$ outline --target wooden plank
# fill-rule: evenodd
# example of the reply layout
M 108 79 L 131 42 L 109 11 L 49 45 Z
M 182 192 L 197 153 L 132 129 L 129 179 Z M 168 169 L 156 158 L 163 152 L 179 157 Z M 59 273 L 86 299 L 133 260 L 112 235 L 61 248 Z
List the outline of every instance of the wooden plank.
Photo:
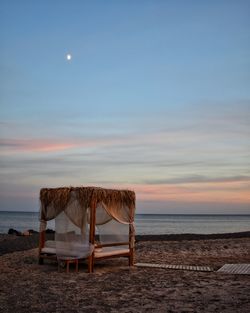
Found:
M 226 264 L 222 266 L 217 272 L 229 274 L 239 274 L 250 275 L 250 264 Z
M 207 272 L 213 271 L 213 269 L 207 266 L 197 266 L 181 265 L 163 264 L 142 263 L 136 263 L 135 266 L 140 267 L 158 268 L 168 269 L 181 270 L 198 271 L 209 271 Z
M 111 247 L 116 246 L 120 246 L 125 245 L 129 246 L 129 242 L 117 242 L 115 243 L 100 244 L 96 244 L 95 247 L 96 248 Z

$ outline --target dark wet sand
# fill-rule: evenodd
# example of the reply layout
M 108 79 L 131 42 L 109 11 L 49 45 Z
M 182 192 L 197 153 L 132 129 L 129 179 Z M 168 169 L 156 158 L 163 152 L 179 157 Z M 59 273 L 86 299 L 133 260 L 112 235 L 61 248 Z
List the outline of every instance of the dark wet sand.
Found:
M 38 236 L 26 237 L 11 237 L 7 235 L 0 235 L 1 252 L 0 261 L 0 312 L 16 312 L 20 313 L 35 312 L 142 312 L 210 312 L 240 313 L 250 312 L 250 275 L 236 275 L 213 272 L 194 272 L 190 271 L 143 268 L 128 268 L 126 259 L 117 259 L 100 261 L 95 265 L 95 274 L 88 274 L 86 265 L 81 265 L 79 273 L 58 273 L 56 264 L 47 262 L 43 266 L 37 264 L 37 249 L 26 250 L 37 246 Z M 209 236 L 191 237 L 200 235 L 178 235 L 174 238 L 166 236 L 160 237 L 137 237 L 136 250 L 136 261 L 163 264 L 208 265 L 215 270 L 226 263 L 250 263 L 250 232 L 241 234 L 233 234 L 210 238 Z M 23 250 L 14 252 L 15 248 Z

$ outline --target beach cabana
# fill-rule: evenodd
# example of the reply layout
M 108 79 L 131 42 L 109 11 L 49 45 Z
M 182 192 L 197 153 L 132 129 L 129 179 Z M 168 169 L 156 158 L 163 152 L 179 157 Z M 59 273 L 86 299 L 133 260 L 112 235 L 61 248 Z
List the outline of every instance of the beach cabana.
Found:
M 127 257 L 129 260 L 129 265 L 132 266 L 134 262 L 134 244 L 135 238 L 134 225 L 135 203 L 135 192 L 128 190 L 117 190 L 94 187 L 67 187 L 63 188 L 44 188 L 40 190 L 40 231 L 39 254 L 39 263 L 43 264 L 43 259 L 47 258 L 68 259 L 88 259 L 88 271 L 93 273 L 94 263 L 97 260 L 116 257 Z M 47 221 L 55 219 L 55 241 L 45 241 L 45 234 Z

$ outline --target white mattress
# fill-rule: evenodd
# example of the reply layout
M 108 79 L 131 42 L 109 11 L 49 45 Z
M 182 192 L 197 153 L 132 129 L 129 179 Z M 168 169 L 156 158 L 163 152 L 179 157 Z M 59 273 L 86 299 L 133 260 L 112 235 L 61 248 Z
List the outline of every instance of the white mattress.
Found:
M 111 256 L 116 255 L 129 253 L 129 249 L 127 248 L 118 248 L 120 249 L 113 247 L 102 247 L 104 248 L 95 250 L 94 255 L 95 258 L 98 258 Z
M 56 249 L 54 248 L 45 247 L 41 249 L 41 253 L 52 254 L 56 254 Z
M 56 246 L 56 241 L 54 240 L 49 240 L 45 242 L 45 247 L 50 248 L 55 248 Z
M 94 252 L 94 257 L 97 258 L 112 256 L 122 254 L 120 255 L 129 253 L 129 249 L 128 246 L 118 246 L 114 247 L 110 247 L 96 248 Z M 44 248 L 41 249 L 41 253 L 52 254 L 56 254 L 56 242 L 53 240 L 48 240 L 50 241 L 46 241 L 45 244 Z

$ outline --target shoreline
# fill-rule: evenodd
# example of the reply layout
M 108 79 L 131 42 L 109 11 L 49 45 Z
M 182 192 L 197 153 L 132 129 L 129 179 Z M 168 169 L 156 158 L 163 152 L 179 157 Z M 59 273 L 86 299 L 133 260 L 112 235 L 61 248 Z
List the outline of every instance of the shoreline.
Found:
M 136 235 L 136 241 L 178 241 L 205 240 L 221 239 L 246 238 L 250 238 L 250 231 L 246 231 L 242 232 L 225 233 L 205 234 L 194 234 L 190 233 L 176 234 L 169 234 L 149 235 Z
M 170 234 L 148 235 L 136 235 L 136 243 L 145 242 L 168 241 L 166 242 L 174 241 L 178 242 L 185 241 L 201 241 L 221 239 L 231 239 L 246 238 L 250 238 L 250 230 L 245 232 L 230 233 L 214 234 Z M 21 236 L 11 235 L 0 233 L 0 256 L 8 253 L 12 253 L 18 251 L 23 251 L 33 249 L 38 247 L 39 243 L 39 233 L 35 233 L 29 236 Z M 46 240 L 53 240 L 55 234 L 46 234 Z

